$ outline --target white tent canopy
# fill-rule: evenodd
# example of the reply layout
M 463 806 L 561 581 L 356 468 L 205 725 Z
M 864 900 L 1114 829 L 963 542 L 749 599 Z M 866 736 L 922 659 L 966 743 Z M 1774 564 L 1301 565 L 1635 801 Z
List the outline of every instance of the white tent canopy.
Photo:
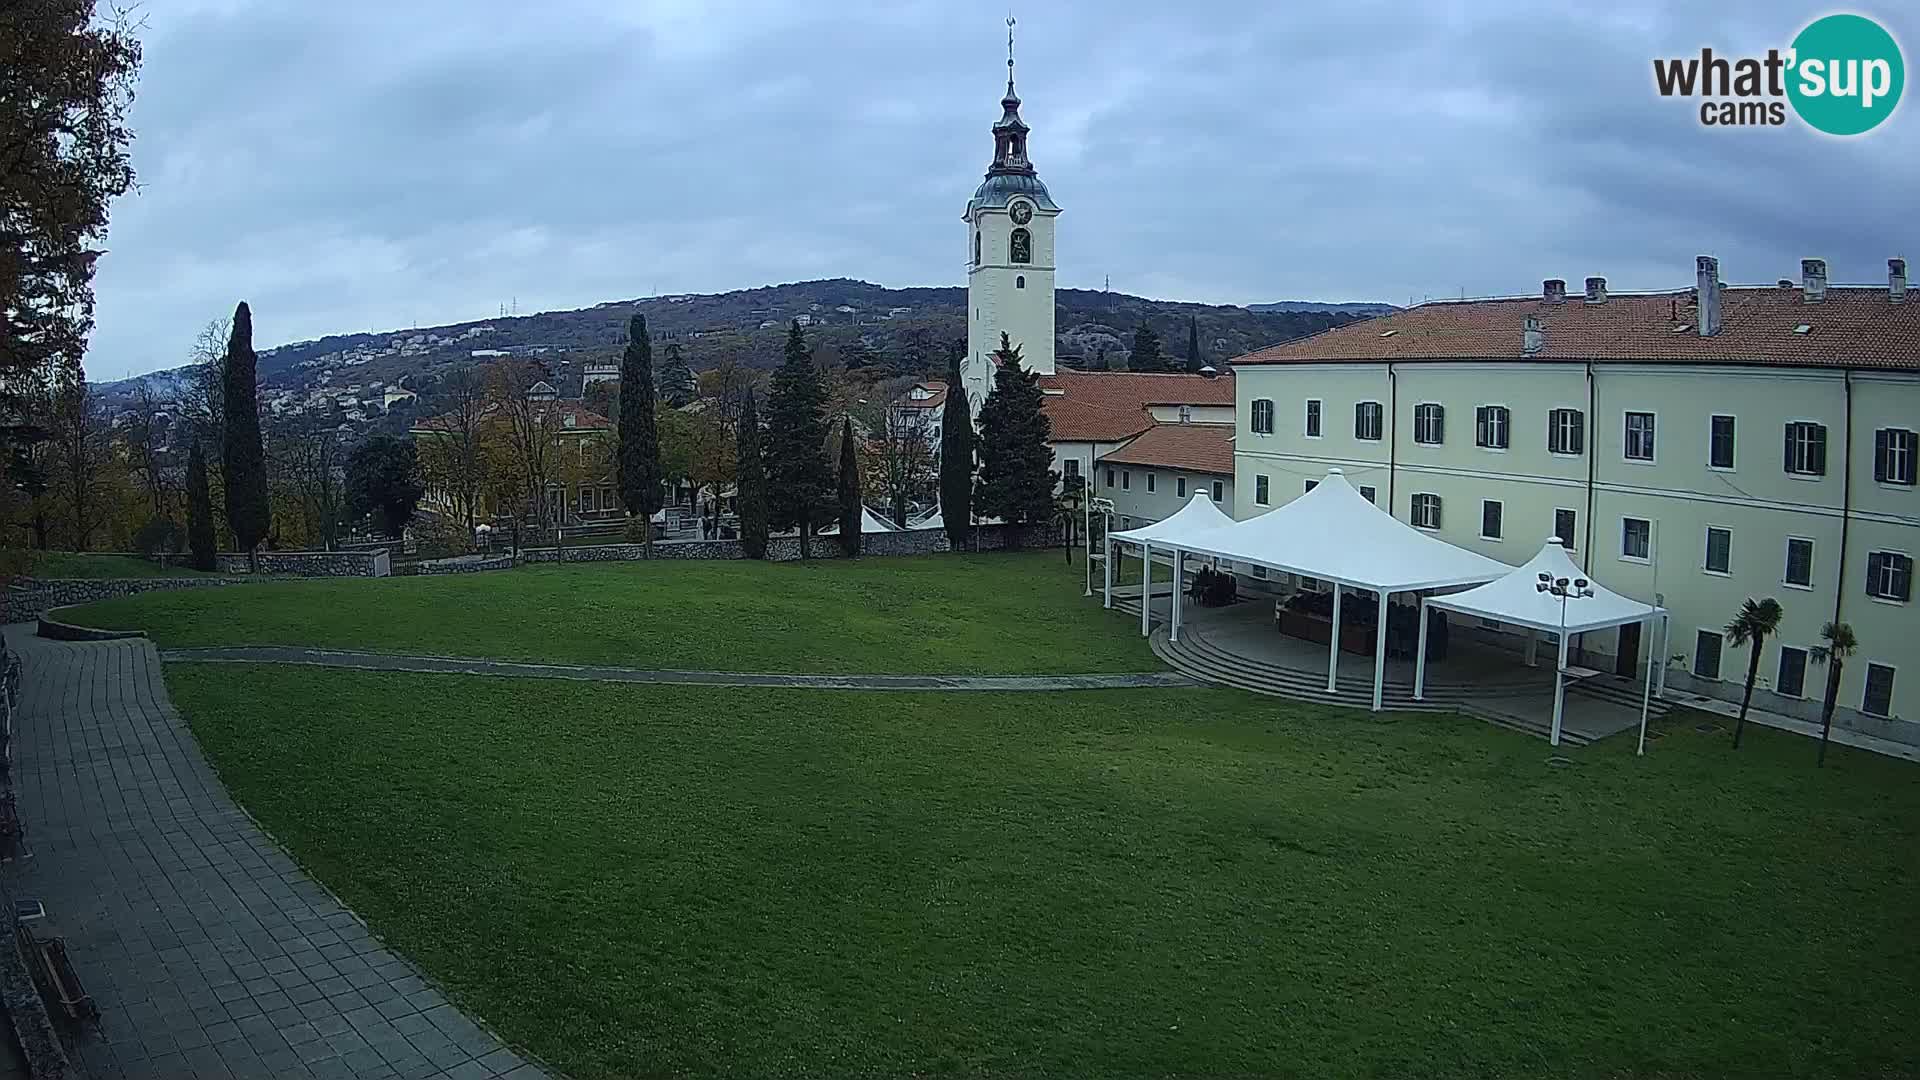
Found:
M 1435 538 L 1402 522 L 1368 500 L 1347 482 L 1339 468 L 1333 468 L 1313 490 L 1274 510 L 1244 521 L 1153 541 L 1197 553 L 1256 564 L 1372 591 L 1398 592 L 1489 582 L 1510 571 L 1510 566 Z
M 1195 491 L 1186 505 L 1165 519 L 1139 528 L 1112 533 L 1113 540 L 1128 543 L 1149 543 L 1158 545 L 1175 546 L 1181 538 L 1202 534 L 1212 529 L 1235 524 L 1234 520 L 1218 508 L 1204 491 Z
M 870 534 L 899 531 L 896 526 L 875 514 L 863 505 L 862 510 L 861 529 L 862 534 Z M 840 525 L 836 522 L 817 531 L 816 535 L 838 535 Z
M 1569 636 L 1634 623 L 1648 624 L 1666 618 L 1664 608 L 1627 598 L 1586 577 L 1573 562 L 1560 538 L 1551 538 L 1531 560 L 1498 579 L 1458 593 L 1425 599 L 1422 603 L 1421 637 L 1416 666 L 1415 699 L 1423 697 L 1427 624 L 1425 612 L 1430 606 L 1559 635 L 1551 743 L 1558 746 L 1562 723 Z M 1650 697 L 1655 670 L 1659 668 L 1649 635 L 1649 653 L 1641 721 L 1643 745 L 1647 697 Z M 1559 587 L 1566 595 L 1556 595 L 1553 586 Z

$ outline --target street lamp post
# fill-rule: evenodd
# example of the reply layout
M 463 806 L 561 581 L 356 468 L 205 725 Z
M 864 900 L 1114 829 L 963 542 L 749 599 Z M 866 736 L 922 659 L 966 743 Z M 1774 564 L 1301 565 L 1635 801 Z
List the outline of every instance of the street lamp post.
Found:
M 1550 735 L 1550 746 L 1560 746 L 1563 720 L 1565 679 L 1568 665 L 1568 647 L 1566 627 L 1567 600 L 1593 597 L 1595 592 L 1586 578 L 1557 578 L 1544 570 L 1538 576 L 1535 591 L 1552 595 L 1560 599 L 1560 615 L 1558 655 L 1556 670 L 1554 705 Z

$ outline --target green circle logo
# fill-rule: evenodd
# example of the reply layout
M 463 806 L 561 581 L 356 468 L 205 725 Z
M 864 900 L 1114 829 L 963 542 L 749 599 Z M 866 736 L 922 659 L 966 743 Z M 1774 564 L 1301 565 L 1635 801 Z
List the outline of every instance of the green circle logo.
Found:
M 1788 96 L 1796 112 L 1812 128 L 1831 135 L 1852 136 L 1872 130 L 1894 112 L 1904 87 L 1904 63 L 1898 46 L 1891 35 L 1875 21 L 1851 13 L 1824 16 L 1805 27 L 1794 40 Z

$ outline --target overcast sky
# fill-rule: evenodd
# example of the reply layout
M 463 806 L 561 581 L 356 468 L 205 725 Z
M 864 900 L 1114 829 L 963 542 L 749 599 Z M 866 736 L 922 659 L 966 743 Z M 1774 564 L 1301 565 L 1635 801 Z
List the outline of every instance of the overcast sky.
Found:
M 839 275 L 895 286 L 963 284 L 967 237 L 958 215 L 988 162 L 1004 77 L 1005 12 L 989 4 L 549 0 L 147 0 L 134 152 L 141 188 L 117 204 L 98 280 L 98 326 L 86 368 L 97 381 L 181 363 L 198 327 L 249 299 L 260 348 L 335 332 L 397 329 L 489 317 L 516 300 L 522 313 L 659 293 L 717 291 Z M 1695 253 L 1715 253 L 1733 282 L 1796 276 L 1799 257 L 1826 256 L 1836 280 L 1882 281 L 1888 255 L 1920 257 L 1914 183 L 1920 176 L 1920 101 L 1863 138 L 1834 140 L 1803 127 L 1705 130 L 1693 105 L 1654 96 L 1653 56 L 1764 53 L 1828 8 L 1796 4 L 1512 3 L 1298 5 L 1048 0 L 1019 11 L 1018 77 L 1034 162 L 1061 206 L 1058 283 L 1188 301 L 1377 300 L 1531 292 L 1543 277 L 1607 276 L 1615 290 L 1688 286 Z M 1881 20 L 1915 59 L 1920 20 L 1909 3 L 1851 8 Z

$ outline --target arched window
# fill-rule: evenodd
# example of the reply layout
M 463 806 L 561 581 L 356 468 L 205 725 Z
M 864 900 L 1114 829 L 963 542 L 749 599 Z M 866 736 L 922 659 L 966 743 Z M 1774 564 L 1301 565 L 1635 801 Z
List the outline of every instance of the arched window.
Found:
M 1022 228 L 1017 228 L 1012 231 L 1011 238 L 1011 261 L 1015 263 L 1024 264 L 1032 262 L 1031 241 L 1031 235 L 1028 229 Z
M 973 262 L 976 266 L 981 263 L 982 243 L 980 231 L 976 231 L 973 241 Z
M 1016 277 L 1016 289 L 1025 289 L 1025 279 L 1023 274 Z

